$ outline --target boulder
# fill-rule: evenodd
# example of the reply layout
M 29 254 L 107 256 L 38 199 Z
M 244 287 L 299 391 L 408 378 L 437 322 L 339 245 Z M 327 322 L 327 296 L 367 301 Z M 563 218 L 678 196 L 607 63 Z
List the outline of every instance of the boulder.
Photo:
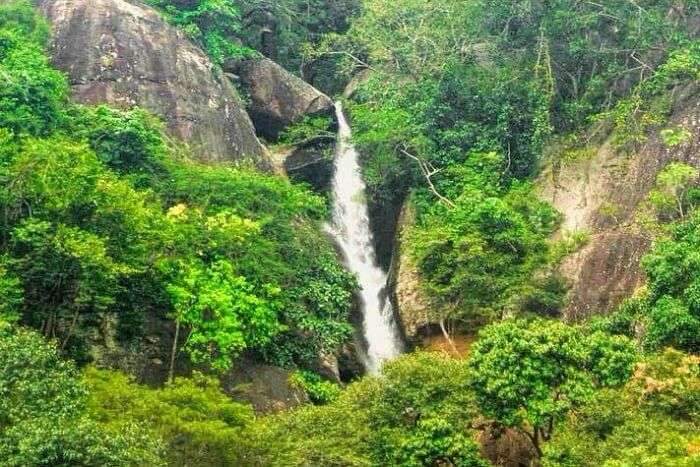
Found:
M 186 38 L 182 32 L 168 24 L 157 11 L 139 3 L 122 0 L 39 0 L 39 6 L 51 23 L 53 30 L 52 56 L 54 65 L 68 75 L 75 101 L 86 104 L 106 104 L 122 108 L 141 106 L 164 119 L 170 132 L 187 143 L 201 160 L 209 162 L 249 159 L 260 166 L 267 166 L 265 150 L 257 138 L 251 121 L 232 84 L 212 63 L 206 55 Z
M 303 390 L 290 383 L 291 372 L 278 367 L 245 361 L 239 363 L 238 366 L 222 377 L 222 387 L 224 391 L 238 400 L 242 400 L 250 403 L 258 414 L 276 413 L 292 409 L 309 403 L 308 397 Z
M 332 153 L 333 145 L 324 148 L 316 146 L 308 147 L 299 147 L 292 149 L 284 160 L 283 165 L 284 171 L 292 181 L 307 183 L 318 193 L 328 192 L 331 186 L 333 174 L 333 162 Z
M 248 110 L 258 134 L 269 140 L 276 140 L 283 129 L 307 116 L 320 115 L 332 116 L 334 112 L 334 104 L 330 98 L 299 78 L 290 73 L 274 62 L 265 58 L 234 62 L 227 65 L 226 69 L 239 77 L 241 87 L 248 94 L 249 100 Z

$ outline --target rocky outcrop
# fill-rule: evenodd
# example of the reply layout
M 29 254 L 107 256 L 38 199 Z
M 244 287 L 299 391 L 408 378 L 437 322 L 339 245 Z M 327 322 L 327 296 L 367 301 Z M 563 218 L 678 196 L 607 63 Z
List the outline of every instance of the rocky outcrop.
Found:
M 490 461 L 494 466 L 505 467 L 517 467 L 535 465 L 540 465 L 535 461 L 536 454 L 529 439 L 522 433 L 516 430 L 504 427 L 495 423 L 490 423 L 486 422 L 481 426 L 477 436 L 477 440 L 481 448 L 480 452 L 482 456 Z
M 165 22 L 157 12 L 143 5 L 122 0 L 40 0 L 39 5 L 52 24 L 54 35 L 52 53 L 54 65 L 68 74 L 75 101 L 91 104 L 105 103 L 122 108 L 141 106 L 164 119 L 171 133 L 189 144 L 197 156 L 205 161 L 229 161 L 250 158 L 259 165 L 265 165 L 265 150 L 256 137 L 253 126 L 235 90 L 226 77 L 214 67 L 210 60 L 179 31 Z
M 306 116 L 323 114 L 333 116 L 333 103 L 330 98 L 299 78 L 293 75 L 277 64 L 266 58 L 234 62 L 227 65 L 226 69 L 239 77 L 241 86 L 248 95 L 249 99 L 248 111 L 259 134 L 269 140 L 276 140 L 282 130 Z
M 660 171 L 672 161 L 681 161 L 700 168 L 700 89 L 694 84 L 674 92 L 675 104 L 671 119 L 666 126 L 670 128 L 683 127 L 693 135 L 690 140 L 674 148 L 665 147 L 658 134 L 652 134 L 644 144 L 631 154 L 621 154 L 615 151 L 609 142 L 576 161 L 546 171 L 540 181 L 541 197 L 552 203 L 565 216 L 562 231 L 584 230 L 590 234 L 590 240 L 585 247 L 565 260 L 560 270 L 572 285 L 565 317 L 570 320 L 577 320 L 593 314 L 609 312 L 625 298 L 629 297 L 645 280 L 640 261 L 653 242 L 652 235 L 637 222 L 638 216 Z
M 293 181 L 306 183 L 310 185 L 315 191 L 320 193 L 329 191 L 331 185 L 333 174 L 333 159 L 332 154 L 333 146 L 332 144 L 324 148 L 319 146 L 301 147 L 295 148 L 289 152 L 283 163 L 284 171 Z
M 405 337 L 411 342 L 416 342 L 419 337 L 420 331 L 431 325 L 429 313 L 430 309 L 429 301 L 420 288 L 420 281 L 417 269 L 411 262 L 403 248 L 401 239 L 414 222 L 415 214 L 409 202 L 402 207 L 397 226 L 396 241 L 389 277 L 390 287 L 393 291 L 396 302 L 396 306 Z
M 250 403 L 257 413 L 264 414 L 285 411 L 309 403 L 309 399 L 303 390 L 290 383 L 291 372 L 278 367 L 247 362 L 241 362 L 239 366 L 222 378 L 222 387 L 226 393 L 232 395 L 238 400 L 242 400 Z

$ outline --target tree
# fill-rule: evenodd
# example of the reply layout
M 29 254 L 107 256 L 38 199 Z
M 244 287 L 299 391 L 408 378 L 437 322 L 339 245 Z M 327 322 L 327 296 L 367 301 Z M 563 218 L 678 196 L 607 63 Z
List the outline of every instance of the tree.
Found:
M 658 174 L 655 189 L 649 193 L 649 200 L 659 214 L 663 215 L 668 213 L 674 211 L 678 218 L 683 219 L 686 215 L 689 204 L 689 194 L 700 177 L 700 172 L 694 167 L 683 163 L 675 162 L 670 164 Z
M 446 310 L 438 321 L 468 322 L 493 318 L 502 313 L 518 311 L 513 298 L 523 295 L 518 292 L 533 282 L 534 269 L 546 264 L 549 248 L 547 237 L 557 224 L 558 216 L 548 205 L 536 199 L 529 191 L 529 186 L 515 187 L 509 192 L 500 196 L 496 188 L 470 183 L 479 175 L 462 171 L 462 179 L 466 186 L 452 209 L 436 208 L 408 233 L 408 243 L 410 252 L 424 280 L 425 286 L 439 310 Z
M 637 365 L 634 375 L 623 387 L 605 389 L 597 392 L 593 398 L 581 407 L 565 421 L 552 440 L 546 447 L 543 462 L 544 466 L 578 466 L 591 467 L 603 465 L 668 466 L 692 466 L 700 463 L 700 453 L 695 449 L 700 418 L 700 369 L 698 357 L 667 348 L 663 353 L 651 355 Z
M 169 465 L 205 465 L 210 466 L 239 465 L 240 443 L 243 433 L 254 420 L 252 409 L 249 405 L 236 402 L 221 390 L 218 380 L 196 373 L 190 378 L 176 378 L 161 388 L 151 388 L 135 383 L 131 377 L 120 373 L 88 368 L 85 373 L 85 379 L 89 394 L 87 403 L 90 416 L 104 425 L 112 433 L 122 433 L 131 426 L 141 426 L 149 438 L 156 439 L 163 447 L 163 460 Z
M 55 345 L 46 343 L 37 333 L 2 322 L 0 326 L 0 392 L 0 429 L 6 429 L 19 424 L 26 420 L 45 416 L 57 420 L 69 418 L 82 411 L 86 392 L 79 379 L 78 373 L 74 365 L 60 358 Z
M 50 62 L 43 49 L 49 36 L 49 29 L 47 24 L 35 10 L 29 0 L 11 0 L 0 5 L 0 127 L 8 129 L 16 137 L 25 134 L 36 136 L 45 136 L 58 128 L 64 120 L 68 95 L 68 84 L 64 75 L 51 67 Z
M 114 466 L 161 465 L 157 443 L 134 425 L 125 426 L 121 433 L 110 433 L 85 414 L 87 391 L 74 365 L 61 359 L 55 344 L 45 342 L 40 335 L 32 331 L 12 326 L 0 321 L 0 464 L 10 466 L 39 466 L 43 465 L 62 466 L 76 465 L 95 466 Z
M 542 442 L 550 439 L 558 422 L 569 412 L 591 399 L 595 388 L 622 385 L 631 374 L 636 357 L 633 344 L 627 338 L 601 333 L 586 334 L 582 329 L 554 321 L 537 320 L 527 321 L 510 319 L 484 328 L 480 333 L 480 338 L 472 349 L 469 361 L 470 374 L 469 385 L 474 392 L 478 405 L 485 415 L 507 426 L 519 429 L 530 439 L 538 455 L 542 456 Z
M 235 274 L 231 263 L 222 260 L 214 262 L 208 269 L 197 265 L 180 264 L 178 277 L 167 289 L 173 304 L 177 326 L 184 325 L 190 329 L 185 344 L 185 348 L 194 362 L 211 364 L 213 368 L 220 370 L 228 369 L 234 359 L 247 348 L 260 348 L 269 342 L 281 329 L 277 316 L 278 304 L 275 300 L 280 291 L 271 286 L 266 287 L 259 292 L 242 277 Z M 177 342 L 176 332 L 171 361 L 170 380 L 173 376 L 172 369 Z

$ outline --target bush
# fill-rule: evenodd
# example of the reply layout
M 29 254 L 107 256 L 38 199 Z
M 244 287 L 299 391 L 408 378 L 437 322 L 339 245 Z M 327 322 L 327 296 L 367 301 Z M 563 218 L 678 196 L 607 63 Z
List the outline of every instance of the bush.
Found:
M 698 453 L 694 447 L 698 441 L 697 430 L 700 413 L 700 376 L 697 357 L 691 356 L 672 350 L 666 350 L 660 354 L 652 356 L 639 364 L 632 379 L 622 388 L 600 391 L 565 422 L 552 441 L 545 449 L 546 453 L 543 464 L 547 466 L 572 466 L 625 465 L 656 466 L 660 465 L 687 466 L 696 465 L 700 460 Z
M 477 447 L 471 436 L 470 424 L 476 413 L 470 393 L 467 388 L 467 372 L 465 363 L 438 354 L 419 353 L 404 356 L 395 361 L 386 363 L 378 377 L 368 377 L 350 385 L 334 400 L 326 405 L 306 407 L 290 413 L 264 419 L 250 429 L 245 460 L 256 465 L 287 466 L 318 465 L 410 465 L 414 466 L 444 464 L 471 466 L 488 465 L 479 456 Z
M 295 371 L 290 377 L 290 383 L 296 387 L 304 391 L 313 403 L 319 405 L 323 405 L 332 402 L 337 399 L 341 392 L 341 388 L 335 383 L 325 380 L 317 374 L 307 371 Z
M 234 402 L 220 390 L 218 381 L 196 373 L 192 379 L 178 378 L 161 389 L 151 389 L 134 383 L 128 376 L 118 373 L 88 368 L 86 372 L 86 381 L 90 394 L 88 405 L 90 416 L 104 424 L 112 433 L 122 433 L 125 427 L 141 426 L 151 439 L 159 440 L 164 446 L 163 459 L 167 465 L 235 465 L 240 447 L 236 441 L 253 420 L 252 410 L 249 406 Z
M 86 414 L 87 402 L 87 390 L 73 364 L 61 359 L 54 344 L 45 342 L 37 333 L 0 322 L 0 461 L 3 465 L 14 466 L 64 465 L 113 466 L 160 465 L 158 444 L 133 425 L 125 426 L 125 430 L 120 433 L 110 433 Z

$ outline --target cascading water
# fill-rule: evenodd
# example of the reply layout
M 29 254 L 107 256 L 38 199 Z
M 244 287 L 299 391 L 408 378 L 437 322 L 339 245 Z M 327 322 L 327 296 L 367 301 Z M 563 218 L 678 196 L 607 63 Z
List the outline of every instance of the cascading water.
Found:
M 351 130 L 343 112 L 342 105 L 339 101 L 336 106 L 339 129 L 333 183 L 333 222 L 327 229 L 342 250 L 349 269 L 356 274 L 361 288 L 361 310 L 364 318 L 363 329 L 367 345 L 366 368 L 369 373 L 376 373 L 383 361 L 394 358 L 402 352 L 402 342 L 395 323 L 393 308 L 386 293 L 387 275 L 378 265 L 369 223 L 369 215 L 365 194 L 366 189 L 360 170 L 358 153 L 350 140 Z

